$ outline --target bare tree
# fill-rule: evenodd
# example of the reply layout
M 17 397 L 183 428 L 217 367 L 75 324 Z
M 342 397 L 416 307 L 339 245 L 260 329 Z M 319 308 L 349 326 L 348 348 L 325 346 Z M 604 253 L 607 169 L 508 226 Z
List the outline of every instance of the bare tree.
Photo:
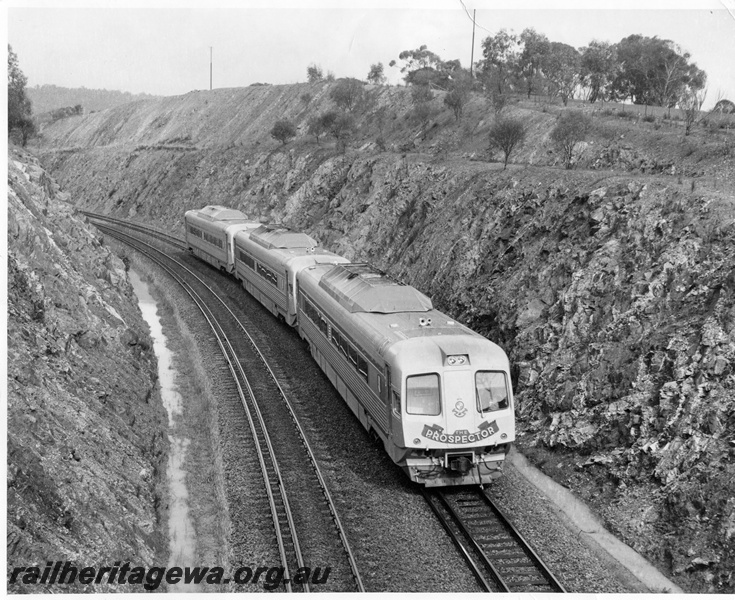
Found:
M 699 120 L 701 107 L 706 99 L 707 88 L 697 91 L 690 89 L 685 90 L 680 97 L 678 104 L 684 115 L 685 131 L 685 137 L 690 134 L 692 126 Z
M 567 169 L 572 169 L 575 162 L 575 148 L 579 142 L 583 141 L 591 125 L 591 118 L 580 111 L 574 111 L 570 110 L 562 113 L 550 136 L 552 140 L 561 152 Z
M 331 135 L 337 140 L 337 143 L 344 153 L 350 140 L 352 140 L 357 132 L 357 125 L 352 115 L 346 113 L 342 113 L 337 115 L 331 125 L 330 130 Z
M 506 118 L 495 122 L 489 131 L 490 150 L 497 148 L 501 149 L 504 154 L 504 170 L 506 169 L 511 154 L 515 148 L 522 144 L 526 133 L 525 127 L 522 121 L 518 119 Z
M 496 117 L 499 117 L 500 115 L 506 107 L 508 103 L 509 98 L 507 94 L 498 93 L 494 88 L 490 93 L 489 96 L 492 107 Z
M 463 71 L 459 71 L 450 82 L 448 91 L 444 98 L 444 103 L 447 107 L 451 108 L 455 115 L 456 120 L 459 122 L 462 116 L 464 107 L 469 100 L 472 87 L 472 80 L 468 72 Z

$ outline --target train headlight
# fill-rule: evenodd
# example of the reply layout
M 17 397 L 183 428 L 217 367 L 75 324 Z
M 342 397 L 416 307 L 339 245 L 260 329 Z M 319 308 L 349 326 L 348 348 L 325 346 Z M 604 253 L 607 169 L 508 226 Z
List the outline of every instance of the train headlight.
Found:
M 464 365 L 468 364 L 469 360 L 467 355 L 447 355 L 447 364 L 450 366 L 455 366 Z
M 506 433 L 502 433 L 500 437 L 502 439 L 507 439 L 507 437 L 508 437 Z
M 418 438 L 415 438 L 413 441 L 413 442 L 415 445 L 419 445 L 421 442 L 422 441 Z

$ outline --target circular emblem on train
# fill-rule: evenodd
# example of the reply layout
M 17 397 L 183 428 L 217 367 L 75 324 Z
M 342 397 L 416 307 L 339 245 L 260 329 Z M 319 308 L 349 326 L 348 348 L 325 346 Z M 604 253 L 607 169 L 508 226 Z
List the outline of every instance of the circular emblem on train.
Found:
M 458 399 L 452 412 L 454 413 L 456 417 L 460 418 L 464 417 L 467 412 L 467 410 L 462 400 Z

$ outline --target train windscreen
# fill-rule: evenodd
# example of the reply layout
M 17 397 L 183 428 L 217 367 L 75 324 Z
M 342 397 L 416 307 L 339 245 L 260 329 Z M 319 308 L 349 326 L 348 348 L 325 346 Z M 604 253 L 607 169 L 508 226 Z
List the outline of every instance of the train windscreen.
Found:
M 504 372 L 478 371 L 475 377 L 475 382 L 477 401 L 477 408 L 480 413 L 491 412 L 503 409 L 508 408 L 509 404 L 509 396 Z
M 439 415 L 441 411 L 440 404 L 439 378 L 438 374 L 426 374 L 422 375 L 410 376 L 407 379 L 406 394 L 406 409 L 409 414 L 420 415 Z

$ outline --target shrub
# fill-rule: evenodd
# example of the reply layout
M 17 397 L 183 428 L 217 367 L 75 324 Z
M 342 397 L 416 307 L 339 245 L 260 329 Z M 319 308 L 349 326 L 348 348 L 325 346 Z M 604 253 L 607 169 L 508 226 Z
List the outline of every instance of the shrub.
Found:
M 313 83 L 321 81 L 324 79 L 322 68 L 318 65 L 313 63 L 307 67 L 307 79 L 309 83 Z
M 520 119 L 506 118 L 508 119 L 497 120 L 491 128 L 489 133 L 490 149 L 500 148 L 504 154 L 504 170 L 506 169 L 509 158 L 515 148 L 519 146 L 524 140 L 526 131 L 523 123 Z
M 351 115 L 346 113 L 338 114 L 337 115 L 330 128 L 330 133 L 337 141 L 342 150 L 345 150 L 349 141 L 355 134 L 357 129 L 355 121 Z
M 436 110 L 432 103 L 434 96 L 432 91 L 428 85 L 412 85 L 411 96 L 412 102 L 414 106 L 413 110 L 408 114 L 409 118 L 420 124 L 422 132 L 422 139 L 426 137 L 429 123 L 436 113 Z
M 654 115 L 646 115 L 643 117 L 643 121 L 646 122 L 652 123 L 653 122 L 656 120 Z
M 472 81 L 469 76 L 462 73 L 457 74 L 455 78 L 450 83 L 449 90 L 444 98 L 444 104 L 451 109 L 454 113 L 456 121 L 460 121 L 464 107 L 469 102 L 472 85 Z
M 337 111 L 328 111 L 318 116 L 312 117 L 309 121 L 307 127 L 308 133 L 315 136 L 318 144 L 320 136 L 330 133 L 331 129 L 338 116 Z
M 494 90 L 490 95 L 491 104 L 496 117 L 500 115 L 507 105 L 508 103 L 508 95 L 500 93 Z M 546 107 L 544 106 L 542 110 L 546 113 Z
M 434 96 L 432 91 L 428 85 L 412 85 L 411 88 L 411 98 L 414 105 L 419 104 L 425 102 L 429 102 L 433 100 Z
M 627 111 L 624 109 L 620 109 L 617 113 L 618 117 L 626 119 L 636 119 L 636 114 L 633 112 Z
M 352 111 L 362 99 L 364 94 L 364 84 L 360 81 L 354 78 L 346 78 L 340 80 L 330 92 L 330 97 L 339 108 L 349 111 Z
M 280 120 L 276 122 L 271 131 L 271 136 L 275 139 L 279 141 L 284 145 L 291 139 L 295 137 L 297 132 L 296 128 L 289 120 Z
M 559 118 L 557 124 L 551 133 L 551 139 L 560 151 L 567 169 L 572 169 L 574 162 L 574 150 L 577 143 L 583 141 L 591 125 L 591 118 L 580 111 L 569 110 L 562 113 Z
M 377 85 L 382 85 L 386 83 L 387 79 L 384 73 L 384 65 L 380 62 L 375 64 L 371 65 L 369 72 L 367 76 L 367 80 L 371 83 Z

